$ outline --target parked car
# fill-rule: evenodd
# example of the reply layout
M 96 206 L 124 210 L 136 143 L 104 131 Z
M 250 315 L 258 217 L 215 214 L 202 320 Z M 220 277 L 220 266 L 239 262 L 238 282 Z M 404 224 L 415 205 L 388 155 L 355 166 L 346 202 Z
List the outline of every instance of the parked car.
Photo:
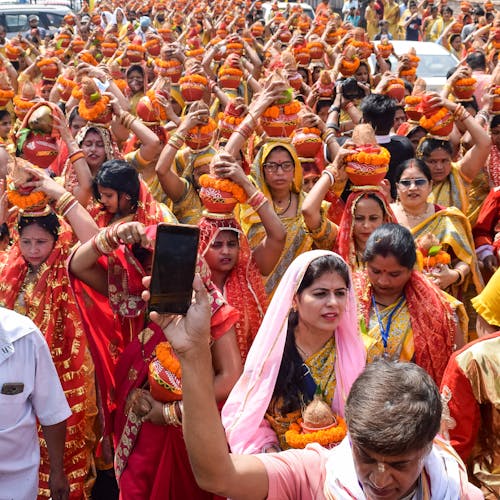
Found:
M 65 6 L 61 6 L 18 4 L 0 4 L 0 24 L 6 27 L 7 34 L 7 38 L 15 37 L 19 32 L 23 33 L 29 29 L 28 19 L 30 15 L 37 15 L 39 18 L 39 26 L 44 27 L 50 34 L 54 33 L 60 26 L 65 15 L 71 12 L 70 8 Z
M 284 12 L 287 8 L 291 9 L 294 5 L 298 4 L 302 8 L 303 12 L 307 14 L 311 19 L 315 19 L 315 13 L 313 9 L 310 5 L 306 3 L 294 2 L 278 2 L 278 7 L 281 12 Z M 264 20 L 266 23 L 274 16 L 272 8 L 273 3 L 267 2 L 262 4 L 262 8 L 264 16 Z
M 420 59 L 417 71 L 417 76 L 423 78 L 427 85 L 427 89 L 433 91 L 441 91 L 446 82 L 446 75 L 448 71 L 458 65 L 459 60 L 441 45 L 433 42 L 395 41 L 390 41 L 394 48 L 394 52 L 400 56 L 409 52 L 412 47 L 415 48 L 417 55 Z M 373 55 L 368 60 L 372 73 L 374 70 L 376 61 Z M 397 66 L 397 59 L 393 56 L 389 57 L 392 69 L 395 70 Z M 375 41 L 375 46 L 381 42 Z

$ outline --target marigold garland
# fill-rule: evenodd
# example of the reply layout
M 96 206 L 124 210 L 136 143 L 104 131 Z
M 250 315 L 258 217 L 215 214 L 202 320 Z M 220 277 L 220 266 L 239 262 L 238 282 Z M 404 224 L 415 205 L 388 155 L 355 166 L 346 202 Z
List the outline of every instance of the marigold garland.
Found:
M 312 134 L 320 136 L 322 134 L 321 133 L 320 129 L 316 128 L 313 128 L 303 127 L 299 129 L 298 129 L 293 132 L 291 137 L 295 136 L 298 133 L 308 134 Z
M 408 69 L 402 70 L 400 72 L 400 76 L 404 76 L 402 77 L 409 76 L 414 76 L 416 73 L 416 68 L 412 68 Z
M 35 102 L 28 100 L 25 99 L 20 96 L 16 95 L 17 96 L 14 96 L 13 100 L 15 107 L 21 110 L 28 110 L 35 105 Z
M 459 79 L 454 82 L 453 86 L 472 86 L 476 84 L 477 82 L 478 81 L 474 78 L 461 78 L 463 79 Z
M 80 52 L 78 56 L 81 61 L 90 64 L 97 67 L 98 63 L 97 61 L 94 57 L 90 52 Z
M 237 68 L 233 68 L 228 66 L 222 66 L 220 69 L 218 74 L 219 78 L 226 75 L 235 76 L 241 78 L 243 75 L 243 71 Z
M 155 64 L 159 67 L 164 69 L 177 67 L 181 66 L 181 62 L 176 59 L 165 61 L 159 58 L 158 58 L 156 59 L 155 60 Z
M 234 116 L 226 114 L 223 112 L 219 112 L 217 117 L 219 121 L 223 121 L 227 123 L 232 125 L 237 126 L 244 120 L 244 117 L 240 116 Z
M 360 62 L 359 58 L 355 57 L 352 61 L 345 60 L 347 59 L 342 59 L 341 64 L 340 70 L 343 74 L 350 75 L 354 74 L 359 67 L 360 66 Z
M 301 105 L 299 101 L 295 100 L 288 104 L 282 105 L 274 105 L 267 108 L 262 115 L 263 117 L 275 119 L 279 117 L 280 113 L 287 115 L 293 115 L 298 113 L 301 109 Z
M 46 194 L 42 192 L 33 191 L 28 195 L 23 195 L 19 193 L 15 186 L 13 182 L 9 182 L 7 190 L 7 198 L 11 205 L 16 206 L 21 209 L 26 209 L 32 207 L 40 206 L 45 204 L 48 202 L 48 198 Z
M 39 68 L 49 65 L 57 64 L 57 61 L 53 58 L 43 58 L 38 62 L 36 63 Z
M 384 147 L 380 147 L 380 151 L 377 153 L 371 153 L 360 151 L 346 157 L 346 162 L 354 162 L 367 165 L 380 166 L 384 166 L 389 164 L 390 160 L 390 154 L 388 150 Z
M 291 424 L 288 431 L 285 434 L 286 441 L 291 448 L 298 449 L 302 449 L 311 443 L 317 443 L 324 447 L 341 442 L 347 434 L 347 427 L 344 419 L 340 416 L 336 416 L 337 421 L 337 425 L 324 430 L 319 430 L 315 432 L 307 433 L 302 433 L 302 429 L 300 425 L 303 419 L 299 419 L 296 423 Z
M 128 86 L 128 84 L 126 80 L 122 79 L 114 79 L 113 81 L 122 92 L 126 90 Z
M 147 49 L 156 45 L 159 45 L 160 42 L 156 39 L 152 39 L 147 41 L 144 43 L 144 48 Z
M 166 342 L 161 342 L 156 346 L 155 351 L 156 357 L 161 364 L 164 369 L 170 371 L 176 378 L 181 379 L 182 373 L 181 366 L 178 359 L 173 352 L 169 342 L 165 341 Z
M 405 97 L 405 104 L 411 106 L 415 106 L 421 103 L 422 97 L 420 96 L 414 96 L 410 95 Z
M 109 104 L 110 98 L 107 96 L 101 96 L 99 100 L 91 105 L 90 108 L 85 102 L 85 100 L 80 100 L 78 108 L 79 115 L 84 119 L 88 121 L 93 121 L 100 116 L 106 112 L 106 109 Z
M 233 50 L 239 51 L 244 49 L 244 45 L 238 42 L 231 42 L 233 43 L 228 43 L 226 46 L 228 51 Z
M 163 106 L 161 106 L 156 97 L 156 93 L 155 90 L 151 89 L 146 92 L 146 96 L 150 99 L 152 105 L 155 111 L 160 118 L 160 120 L 166 120 L 167 117 L 166 112 Z
M 22 49 L 21 48 L 10 44 L 5 44 L 5 49 L 7 57 L 12 58 L 17 58 L 21 55 L 22 51 Z
M 189 130 L 187 134 L 195 136 L 198 135 L 208 135 L 212 133 L 217 127 L 216 122 L 211 118 L 209 118 L 208 124 L 200 126 L 196 126 Z
M 192 75 L 187 75 L 180 78 L 178 83 L 181 85 L 187 83 L 197 83 L 205 86 L 208 84 L 208 80 L 204 76 L 196 74 L 190 74 Z
M 144 47 L 144 46 L 137 44 L 129 44 L 127 47 L 128 51 L 135 51 L 145 53 L 146 51 L 146 49 Z
M 218 190 L 226 192 L 231 193 L 236 200 L 240 203 L 244 203 L 248 198 L 246 193 L 242 187 L 232 181 L 228 179 L 224 179 L 218 178 L 208 174 L 204 174 L 199 177 L 199 182 L 201 186 L 206 188 L 210 187 Z
M 69 87 L 73 89 L 76 87 L 77 87 L 77 83 L 75 81 L 65 78 L 61 75 L 60 74 L 56 80 L 56 82 L 64 87 L 69 88 Z
M 426 129 L 428 131 L 432 130 L 439 122 L 449 114 L 449 110 L 445 107 L 441 107 L 440 109 L 429 118 L 426 118 L 425 115 L 421 117 L 419 121 L 419 125 Z
M 0 89 L 0 100 L 4 101 L 5 100 L 9 100 L 14 98 L 15 94 L 16 93 L 12 90 L 10 90 Z
M 189 57 L 196 57 L 204 54 L 205 50 L 204 48 L 199 48 L 197 49 L 193 49 L 186 51 L 186 55 Z

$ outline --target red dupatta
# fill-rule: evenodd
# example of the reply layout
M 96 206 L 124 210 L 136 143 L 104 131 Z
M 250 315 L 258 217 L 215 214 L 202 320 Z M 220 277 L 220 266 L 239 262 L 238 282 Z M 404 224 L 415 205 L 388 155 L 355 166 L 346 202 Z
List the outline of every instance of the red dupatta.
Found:
M 85 366 L 86 339 L 81 319 L 69 281 L 66 265 L 74 233 L 64 220 L 59 219 L 60 227 L 59 236 L 49 257 L 40 267 L 36 283 L 33 288 L 27 287 L 24 291 L 26 314 L 42 332 L 48 344 L 55 366 L 72 413 L 67 422 L 67 426 L 64 457 L 64 470 L 70 482 L 71 493 L 70 498 L 83 498 L 85 482 L 90 468 L 91 454 L 86 440 L 91 441 L 86 424 L 86 412 L 93 413 L 94 408 L 88 408 L 86 393 L 86 381 L 89 366 Z M 9 250 L 0 272 L 0 305 L 13 310 L 29 267 L 22 256 L 18 241 Z M 40 489 L 49 497 L 49 459 L 46 446 L 41 446 Z
M 443 293 L 420 273 L 416 271 L 412 271 L 404 290 L 406 301 L 410 316 L 415 352 L 415 363 L 427 371 L 439 387 L 445 369 L 452 352 L 452 347 L 457 329 L 451 305 L 446 299 Z M 372 303 L 372 288 L 366 272 L 359 274 L 358 302 L 359 316 L 364 319 L 366 325 L 368 325 Z
M 115 426 L 114 418 L 117 405 L 117 384 L 124 382 L 116 379 L 116 369 L 123 353 L 131 342 L 135 340 L 145 325 L 145 305 L 140 296 L 143 289 L 142 279 L 145 275 L 144 270 L 133 254 L 129 246 L 122 245 L 107 257 L 100 257 L 99 264 L 107 271 L 109 298 L 102 295 L 72 276 L 72 283 L 89 341 L 89 345 L 95 364 L 98 384 L 102 398 L 105 423 L 104 435 L 110 435 Z M 210 279 L 208 267 L 202 258 L 198 260 L 197 269 L 207 289 L 211 306 L 211 334 L 214 341 L 230 329 L 235 323 L 238 317 L 237 311 L 229 306 Z M 147 227 L 146 231 L 150 239 L 154 240 L 156 233 L 156 225 Z
M 373 195 L 379 199 L 384 208 L 384 218 L 383 223 L 393 222 L 397 222 L 390 206 L 381 190 L 374 186 L 359 187 L 356 191 L 357 186 L 352 186 L 353 191 L 348 197 L 340 224 L 336 241 L 336 251 L 348 264 L 352 270 L 356 270 L 356 247 L 353 233 L 354 221 L 355 216 L 354 211 L 359 200 L 368 197 L 368 195 Z
M 240 226 L 234 218 L 225 218 L 219 219 L 207 217 L 202 218 L 199 223 L 200 235 L 199 254 L 203 257 L 221 230 L 232 230 L 238 233 L 239 241 L 239 249 L 238 260 L 235 266 L 230 272 L 226 280 L 223 291 L 227 302 L 239 312 L 239 318 L 235 325 L 236 338 L 243 363 L 260 326 L 268 304 L 268 300 L 261 274 L 255 262 L 247 239 Z

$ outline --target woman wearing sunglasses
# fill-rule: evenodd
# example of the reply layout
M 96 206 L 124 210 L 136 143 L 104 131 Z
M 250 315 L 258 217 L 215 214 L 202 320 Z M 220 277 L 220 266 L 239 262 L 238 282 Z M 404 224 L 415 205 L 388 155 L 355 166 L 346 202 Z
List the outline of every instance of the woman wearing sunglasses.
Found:
M 462 211 L 455 207 L 448 208 L 427 201 L 429 196 L 433 189 L 433 183 L 430 169 L 422 160 L 412 159 L 401 164 L 396 173 L 398 201 L 392 204 L 392 208 L 398 222 L 412 232 L 418 247 L 424 246 L 423 237 L 428 234 L 434 235 L 442 247 L 450 256 L 450 264 L 440 263 L 432 265 L 424 259 L 423 267 L 429 279 L 439 287 L 462 301 L 470 286 L 473 296 L 482 290 L 482 283 L 478 268 L 470 224 Z

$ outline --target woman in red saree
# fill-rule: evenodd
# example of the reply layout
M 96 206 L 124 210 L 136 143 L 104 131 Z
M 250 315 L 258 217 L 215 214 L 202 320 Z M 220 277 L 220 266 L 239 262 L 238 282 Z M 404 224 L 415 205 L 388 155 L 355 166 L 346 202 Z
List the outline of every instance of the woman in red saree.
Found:
M 161 330 L 145 318 L 145 305 L 140 296 L 143 289 L 141 280 L 149 271 L 151 260 L 151 244 L 156 232 L 156 226 L 145 227 L 136 221 L 107 228 L 96 239 L 83 245 L 74 252 L 70 264 L 70 272 L 85 283 L 107 302 L 110 311 L 116 319 L 114 330 L 109 333 L 87 318 L 102 400 L 107 403 L 107 435 L 112 428 L 116 452 L 115 461 L 122 499 L 141 499 L 182 498 L 203 499 L 212 497 L 197 487 L 188 461 L 180 427 L 165 425 L 163 405 L 154 399 L 146 388 L 149 364 L 154 359 L 156 346 L 165 339 Z M 205 283 L 211 297 L 215 383 L 218 400 L 223 401 L 241 371 L 241 360 L 232 328 L 237 318 L 237 312 L 227 304 L 214 285 L 207 279 Z M 106 255 L 102 256 L 102 238 L 107 235 L 114 248 Z M 139 418 L 135 411 L 129 411 L 131 401 L 144 412 Z M 201 274 L 206 277 L 207 269 L 200 263 Z M 105 259 L 104 267 L 97 261 Z
M 53 360 L 72 413 L 67 423 L 64 457 L 64 470 L 70 484 L 70 499 L 88 498 L 94 480 L 92 452 L 95 444 L 94 421 L 97 413 L 94 380 L 94 366 L 89 353 L 81 319 L 69 281 L 66 262 L 76 237 L 82 241 L 89 240 L 97 231 L 97 227 L 84 208 L 64 189 L 39 169 L 27 169 L 34 180 L 25 183 L 23 187 L 33 187 L 44 192 L 57 201 L 55 207 L 62 216 L 56 215 L 48 205 L 36 212 L 20 211 L 13 245 L 2 253 L 0 267 L 0 305 L 28 316 L 43 333 L 51 352 Z M 39 498 L 50 498 L 48 451 L 42 439 L 41 452 Z
M 367 241 L 364 256 L 367 270 L 360 274 L 356 287 L 360 327 L 367 350 L 367 361 L 371 363 L 377 356 L 384 355 L 398 360 L 415 362 L 429 373 L 436 383 L 440 383 L 454 344 L 463 342 L 463 332 L 459 329 L 455 311 L 443 292 L 430 282 L 420 272 L 413 270 L 416 260 L 416 248 L 410 231 L 399 224 L 384 224 L 375 230 Z
M 243 189 L 248 199 L 256 208 L 265 231 L 265 236 L 255 248 L 251 249 L 248 240 L 241 227 L 234 217 L 231 204 L 224 206 L 227 212 L 211 213 L 207 210 L 203 211 L 204 216 L 198 224 L 200 231 L 199 255 L 205 259 L 210 271 L 211 279 L 224 296 L 228 303 L 239 312 L 239 318 L 235 325 L 236 336 L 243 364 L 264 316 L 268 301 L 262 277 L 270 273 L 279 260 L 286 238 L 285 228 L 276 213 L 263 195 L 250 181 L 238 163 L 227 152 L 221 151 L 212 160 L 211 168 L 216 175 L 233 182 Z M 222 211 L 224 207 L 217 207 Z

